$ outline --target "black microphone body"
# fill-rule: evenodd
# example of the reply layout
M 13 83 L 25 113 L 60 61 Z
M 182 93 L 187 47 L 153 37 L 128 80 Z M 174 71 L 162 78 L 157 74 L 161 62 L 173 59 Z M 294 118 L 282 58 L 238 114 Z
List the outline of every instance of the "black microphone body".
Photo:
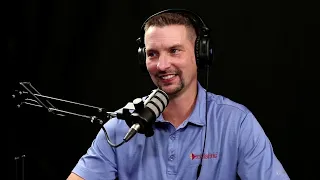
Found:
M 158 89 L 153 90 L 151 94 L 148 96 L 144 102 L 141 98 L 138 98 L 133 101 L 135 108 L 134 112 L 130 114 L 130 116 L 125 117 L 125 120 L 127 124 L 130 128 L 128 132 L 124 137 L 124 141 L 128 141 L 137 133 L 145 134 L 146 137 L 151 137 L 154 133 L 152 125 L 153 125 L 156 119 L 164 110 L 168 104 L 169 102 L 169 98 L 167 94 L 163 91 L 158 88 Z

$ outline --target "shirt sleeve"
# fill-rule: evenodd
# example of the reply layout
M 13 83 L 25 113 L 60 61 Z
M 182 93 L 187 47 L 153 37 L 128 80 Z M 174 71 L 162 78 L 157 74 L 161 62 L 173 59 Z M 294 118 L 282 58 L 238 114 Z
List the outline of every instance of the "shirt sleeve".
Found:
M 81 157 L 76 165 L 72 171 L 74 173 L 86 180 L 112 180 L 116 179 L 117 173 L 117 168 L 116 161 L 115 152 L 114 148 L 109 145 L 107 141 L 106 136 L 102 128 L 98 133 L 96 137 L 93 141 L 91 145 L 88 149 L 86 153 Z M 115 131 L 113 127 L 116 125 L 115 120 L 111 119 L 104 126 L 109 136 L 111 141 L 114 142 L 115 138 Z
M 238 174 L 242 180 L 288 180 L 290 179 L 285 170 L 280 162 L 277 158 L 273 150 L 271 143 L 260 125 L 252 113 L 248 113 L 244 119 L 241 123 L 240 127 L 239 148 L 238 170 Z

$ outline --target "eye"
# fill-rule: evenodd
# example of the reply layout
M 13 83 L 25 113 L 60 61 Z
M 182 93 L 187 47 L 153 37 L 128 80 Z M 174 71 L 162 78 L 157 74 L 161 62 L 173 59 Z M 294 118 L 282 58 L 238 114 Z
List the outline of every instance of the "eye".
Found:
M 157 53 L 153 51 L 149 51 L 148 53 L 147 51 L 147 57 L 151 58 L 156 56 L 157 54 Z
M 170 53 L 174 54 L 178 54 L 176 53 L 180 52 L 180 50 L 176 48 L 172 48 L 171 50 L 170 48 Z

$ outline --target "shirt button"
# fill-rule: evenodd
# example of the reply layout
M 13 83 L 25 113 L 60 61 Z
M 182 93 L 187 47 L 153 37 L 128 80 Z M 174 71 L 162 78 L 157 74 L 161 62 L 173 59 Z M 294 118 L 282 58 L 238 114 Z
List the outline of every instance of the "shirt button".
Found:
M 171 140 L 175 140 L 176 135 L 175 137 L 175 135 L 171 135 L 170 139 L 171 137 Z
M 170 155 L 169 159 L 170 161 L 174 160 L 175 156 L 174 155 Z

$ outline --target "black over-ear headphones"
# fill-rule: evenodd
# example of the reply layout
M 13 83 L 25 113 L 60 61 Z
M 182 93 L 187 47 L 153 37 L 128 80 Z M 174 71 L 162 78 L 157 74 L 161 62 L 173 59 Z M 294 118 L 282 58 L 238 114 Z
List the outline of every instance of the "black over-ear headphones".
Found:
M 159 12 L 150 16 L 150 17 L 145 20 L 141 28 L 141 34 L 137 41 L 139 47 L 138 50 L 138 58 L 140 67 L 142 71 L 147 72 L 146 67 L 145 60 L 146 62 L 146 56 L 144 40 L 144 27 L 149 19 L 150 19 L 155 16 L 160 14 L 169 12 L 170 13 L 176 13 L 181 14 L 188 18 L 191 22 L 196 30 L 197 36 L 195 44 L 195 52 L 196 62 L 199 69 L 210 66 L 212 64 L 213 58 L 213 50 L 211 41 L 209 33 L 210 29 L 207 27 L 203 21 L 198 15 L 191 11 L 183 9 L 168 9 Z

